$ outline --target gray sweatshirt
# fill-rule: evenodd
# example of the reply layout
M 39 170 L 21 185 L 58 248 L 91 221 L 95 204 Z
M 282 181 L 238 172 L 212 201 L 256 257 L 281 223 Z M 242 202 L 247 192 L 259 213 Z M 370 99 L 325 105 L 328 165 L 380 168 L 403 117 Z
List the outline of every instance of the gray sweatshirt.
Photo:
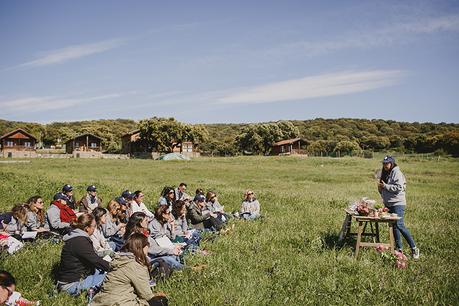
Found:
M 111 217 L 110 213 L 107 213 L 106 216 L 106 223 L 101 225 L 102 232 L 105 237 L 107 238 L 115 235 L 119 232 L 120 228 L 120 226 L 116 224 L 113 220 L 112 215 Z
M 158 220 L 154 219 L 149 223 L 148 228 L 150 232 L 150 236 L 154 239 L 159 238 L 163 236 L 167 236 L 170 240 L 174 240 L 176 237 L 175 233 L 173 232 L 172 227 L 168 222 L 163 225 L 162 225 Z
M 48 229 L 49 229 L 49 226 L 47 222 L 46 221 L 46 217 L 43 223 L 40 222 L 38 218 L 38 215 L 32 211 L 28 211 L 27 214 L 27 229 L 32 231 L 37 230 L 37 229 L 42 227 Z
M 406 181 L 405 177 L 398 166 L 395 166 L 391 171 L 389 175 L 387 183 L 385 183 L 380 193 L 382 197 L 384 205 L 387 207 L 402 205 L 406 205 L 405 191 L 406 189 Z
M 66 222 L 61 222 L 60 215 L 60 209 L 56 206 L 53 203 L 48 209 L 46 213 L 46 219 L 50 230 L 59 232 L 64 229 L 70 227 L 70 224 Z
M 259 200 L 253 199 L 255 200 L 251 201 L 246 200 L 242 202 L 240 212 L 241 214 L 245 213 L 249 213 L 252 215 L 260 216 L 260 205 L 258 201 Z
M 175 230 L 174 232 L 176 236 L 185 236 L 185 234 L 188 230 L 188 226 L 187 221 L 185 216 L 181 216 L 183 217 L 175 218 L 174 224 L 175 222 Z

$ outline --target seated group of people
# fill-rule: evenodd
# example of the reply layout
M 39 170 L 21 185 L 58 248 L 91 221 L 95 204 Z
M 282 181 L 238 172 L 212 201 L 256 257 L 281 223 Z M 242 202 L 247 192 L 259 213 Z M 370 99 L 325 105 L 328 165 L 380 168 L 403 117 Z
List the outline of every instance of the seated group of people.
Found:
M 54 197 L 49 208 L 45 212 L 43 199 L 38 196 L 30 198 L 26 204 L 15 205 L 11 212 L 2 215 L 0 226 L 0 235 L 10 238 L 22 239 L 24 232 L 36 232 L 39 237 L 61 237 L 64 242 L 57 277 L 57 288 L 72 295 L 88 292 L 88 297 L 92 300 L 95 292 L 100 291 L 94 298 L 93 305 L 160 305 L 168 301 L 162 295 L 155 296 L 150 287 L 152 281 L 150 276 L 156 266 L 169 271 L 184 268 L 184 254 L 197 252 L 206 254 L 205 250 L 198 249 L 202 232 L 217 232 L 223 230 L 229 218 L 235 217 L 250 220 L 260 217 L 260 205 L 251 190 L 245 192 L 240 211 L 232 214 L 226 213 L 214 192 L 197 189 L 194 198 L 186 193 L 187 185 L 183 182 L 176 188 L 164 187 L 157 205 L 152 212 L 143 202 L 144 193 L 139 190 L 132 193 L 126 190 L 118 197 L 108 202 L 106 208 L 102 208 L 102 200 L 98 197 L 96 187 L 92 185 L 87 187 L 87 194 L 79 201 L 75 201 L 72 186 L 67 184 Z

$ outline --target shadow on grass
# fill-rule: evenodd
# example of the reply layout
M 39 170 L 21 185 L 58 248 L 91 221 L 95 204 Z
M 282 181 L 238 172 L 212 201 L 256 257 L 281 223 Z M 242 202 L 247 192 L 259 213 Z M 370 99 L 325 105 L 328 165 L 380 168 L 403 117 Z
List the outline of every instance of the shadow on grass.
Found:
M 355 246 L 355 242 L 356 242 L 355 238 L 353 236 L 349 236 L 341 240 L 339 240 L 339 233 L 333 232 L 327 232 L 321 234 L 321 239 L 323 244 L 323 248 L 328 250 L 333 249 L 341 249 L 347 246 Z

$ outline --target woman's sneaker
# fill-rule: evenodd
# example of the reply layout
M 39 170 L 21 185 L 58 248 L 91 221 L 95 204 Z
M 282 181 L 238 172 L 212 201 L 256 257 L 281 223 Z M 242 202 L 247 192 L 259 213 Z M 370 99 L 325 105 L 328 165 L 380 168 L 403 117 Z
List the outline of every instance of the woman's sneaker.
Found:
M 411 254 L 414 260 L 419 260 L 420 256 L 420 252 L 419 248 L 416 247 L 411 250 Z

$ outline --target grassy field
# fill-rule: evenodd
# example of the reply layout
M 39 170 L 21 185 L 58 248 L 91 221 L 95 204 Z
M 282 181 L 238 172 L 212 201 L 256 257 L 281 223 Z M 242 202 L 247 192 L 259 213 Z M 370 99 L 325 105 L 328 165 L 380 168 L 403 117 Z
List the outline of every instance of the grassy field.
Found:
M 340 159 L 314 158 L 241 157 L 237 158 L 199 159 L 189 162 L 166 162 L 146 160 L 34 160 L 25 164 L 0 164 L 0 210 L 7 210 L 15 203 L 26 200 L 31 195 L 40 194 L 48 201 L 67 182 L 74 186 L 78 197 L 82 197 L 87 184 L 96 184 L 105 203 L 125 189 L 145 191 L 147 203 L 153 207 L 163 186 L 187 182 L 190 192 L 199 187 L 216 191 L 222 204 L 229 211 L 238 209 L 245 188 L 256 190 L 265 218 L 254 222 L 234 221 L 236 227 L 234 232 L 205 245 L 213 254 L 207 257 L 195 256 L 186 258 L 188 266 L 207 264 L 207 268 L 198 272 L 189 270 L 174 274 L 167 282 L 160 284 L 157 289 L 167 293 L 172 305 L 265 305 L 368 304 L 451 305 L 459 303 L 459 224 L 459 159 L 423 160 L 413 157 L 400 158 L 398 162 L 408 181 L 406 223 L 421 251 L 421 259 L 418 263 L 410 260 L 407 270 L 398 270 L 382 260 L 372 249 L 363 250 L 358 261 L 353 258 L 352 240 L 340 248 L 336 244 L 337 236 L 344 217 L 343 210 L 350 201 L 366 196 L 379 200 L 373 173 L 380 166 L 379 159 L 344 158 Z M 0 258 L 0 267 L 13 272 L 19 283 L 19 290 L 28 298 L 41 300 L 44 305 L 84 305 L 84 298 L 75 299 L 62 294 L 52 298 L 47 297 L 54 285 L 50 275 L 52 265 L 59 261 L 61 245 L 39 242 L 28 246 L 14 255 Z M 387 230 L 383 229 L 382 236 L 387 237 Z

